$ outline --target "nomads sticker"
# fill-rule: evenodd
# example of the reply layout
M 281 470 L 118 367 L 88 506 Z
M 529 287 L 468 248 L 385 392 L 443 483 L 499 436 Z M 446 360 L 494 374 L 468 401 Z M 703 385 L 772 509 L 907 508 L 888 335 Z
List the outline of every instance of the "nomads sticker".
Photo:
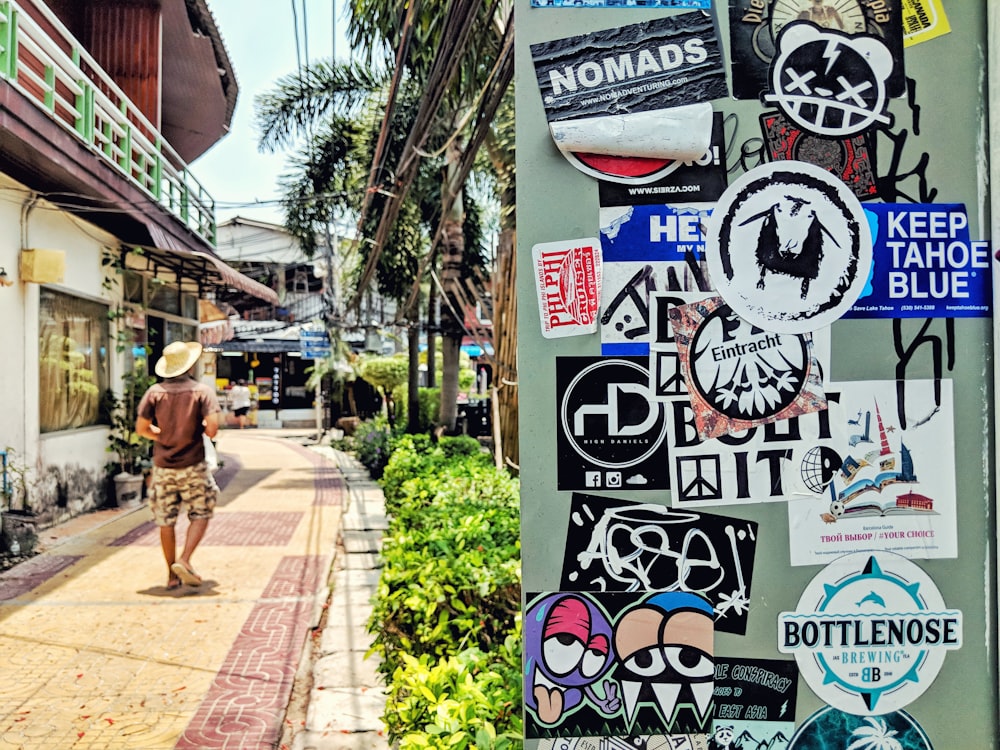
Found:
M 847 713 L 862 716 L 880 715 L 899 710 L 920 696 L 936 678 L 947 652 L 962 647 L 962 612 L 947 608 L 933 581 L 920 567 L 898 554 L 882 553 L 854 553 L 838 559 L 822 570 L 806 587 L 794 612 L 781 612 L 778 622 L 778 650 L 794 656 L 804 679 L 819 699 Z
M 868 222 L 860 202 L 844 183 L 822 168 L 798 160 L 761 165 L 745 173 L 730 185 L 709 218 L 706 237 L 706 254 L 712 283 L 734 312 L 767 331 L 805 333 L 834 322 L 852 306 L 865 287 L 871 267 L 872 247 Z

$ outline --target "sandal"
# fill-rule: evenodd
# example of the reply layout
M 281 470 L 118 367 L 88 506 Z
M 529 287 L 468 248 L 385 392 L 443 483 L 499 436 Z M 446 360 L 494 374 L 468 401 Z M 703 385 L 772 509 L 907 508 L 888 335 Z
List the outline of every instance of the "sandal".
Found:
M 167 591 L 173 591 L 179 589 L 182 585 L 180 578 L 170 577 L 166 586 Z
M 181 562 L 176 562 L 171 565 L 171 570 L 184 584 L 192 586 L 199 586 L 203 583 L 201 577 L 188 566 Z

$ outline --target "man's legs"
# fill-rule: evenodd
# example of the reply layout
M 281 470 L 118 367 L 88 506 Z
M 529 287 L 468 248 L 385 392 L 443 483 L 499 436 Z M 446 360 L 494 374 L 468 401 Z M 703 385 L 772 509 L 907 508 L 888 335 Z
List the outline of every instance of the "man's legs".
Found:
M 180 583 L 180 579 L 172 572 L 171 567 L 175 561 L 176 551 L 176 541 L 175 528 L 172 524 L 168 526 L 160 526 L 160 538 L 161 546 L 168 570 L 168 589 L 176 588 Z
M 177 561 L 183 563 L 188 569 L 192 569 L 190 558 L 206 533 L 210 518 L 196 518 L 191 520 L 186 534 L 184 547 L 180 556 Z

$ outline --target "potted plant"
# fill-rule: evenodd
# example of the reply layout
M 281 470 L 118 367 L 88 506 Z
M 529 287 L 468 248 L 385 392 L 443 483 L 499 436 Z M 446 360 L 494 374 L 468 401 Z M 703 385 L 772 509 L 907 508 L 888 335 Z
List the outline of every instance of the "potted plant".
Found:
M 107 450 L 117 455 L 117 460 L 108 464 L 109 473 L 114 472 L 115 495 L 117 504 L 123 508 L 141 503 L 144 472 L 151 464 L 151 442 L 135 433 L 138 404 L 148 387 L 156 382 L 156 378 L 148 374 L 145 357 L 135 360 L 133 369 L 123 375 L 121 398 L 109 390 L 107 395 L 108 409 L 111 428 Z
M 30 491 L 37 483 L 31 467 L 17 456 L 15 449 L 8 446 L 0 454 L 2 469 L 2 482 L 0 488 L 2 495 L 2 507 L 0 507 L 0 542 L 10 556 L 16 557 L 22 554 L 30 554 L 37 541 L 38 518 L 31 506 Z

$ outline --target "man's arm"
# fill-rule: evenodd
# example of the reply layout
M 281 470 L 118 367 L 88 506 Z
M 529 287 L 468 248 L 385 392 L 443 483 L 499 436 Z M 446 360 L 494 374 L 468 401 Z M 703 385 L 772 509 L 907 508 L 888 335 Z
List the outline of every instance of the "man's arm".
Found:
M 135 427 L 135 431 L 139 436 L 147 438 L 154 441 L 157 440 L 160 432 L 160 428 L 153 424 L 151 420 L 140 416 L 137 419 Z
M 214 438 L 218 432 L 219 428 L 219 419 L 218 421 L 219 412 L 212 412 L 203 418 L 204 433 L 210 438 Z

